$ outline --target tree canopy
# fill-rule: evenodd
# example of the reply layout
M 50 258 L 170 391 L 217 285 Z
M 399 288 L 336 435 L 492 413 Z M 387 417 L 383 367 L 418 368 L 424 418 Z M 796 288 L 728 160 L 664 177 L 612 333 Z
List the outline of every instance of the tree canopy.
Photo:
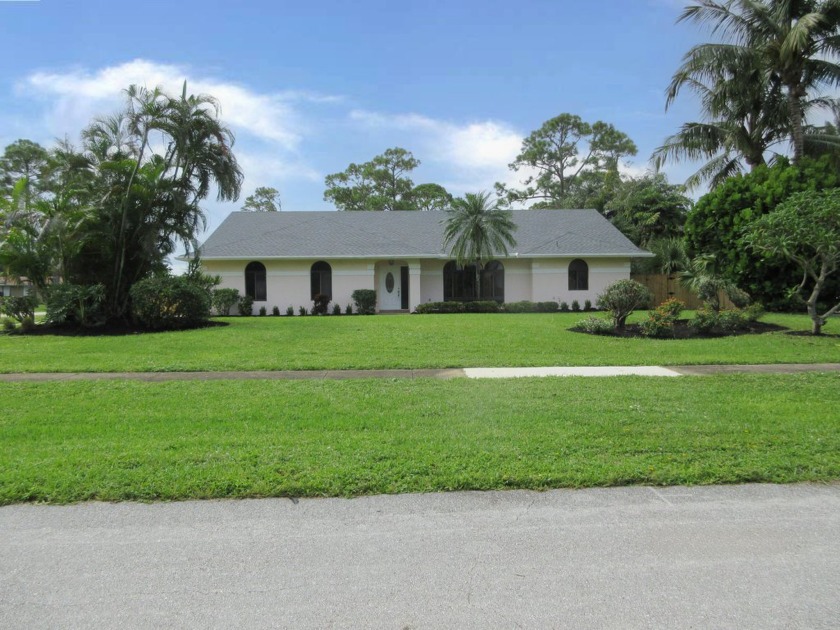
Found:
M 549 120 L 524 139 L 520 153 L 509 166 L 514 171 L 525 171 L 526 175 L 521 188 L 511 188 L 501 183 L 496 183 L 496 191 L 500 198 L 507 203 L 532 202 L 532 207 L 555 208 L 582 207 L 593 207 L 592 204 L 580 205 L 578 200 L 587 195 L 600 194 L 605 186 L 618 179 L 618 167 L 620 159 L 637 154 L 637 147 L 629 137 L 610 124 L 600 121 L 591 124 L 572 114 L 564 113 Z
M 820 192 L 810 191 L 794 194 L 770 213 L 757 219 L 746 229 L 746 242 L 758 252 L 784 258 L 795 263 L 802 275 L 801 281 L 792 287 L 805 303 L 812 322 L 812 332 L 819 335 L 829 316 L 840 312 L 840 284 L 835 283 L 831 295 L 823 296 L 830 278 L 836 277 L 840 268 L 840 188 Z M 819 299 L 826 296 L 829 303 L 824 312 L 819 312 Z
M 281 207 L 280 195 L 278 190 L 272 187 L 257 187 L 254 193 L 247 197 L 241 209 L 245 211 L 272 212 L 280 211 Z
M 80 149 L 61 142 L 49 152 L 50 176 L 49 187 L 38 195 L 27 212 L 17 212 L 5 221 L 0 241 L 0 263 L 17 275 L 28 277 L 39 289 L 45 289 L 49 281 L 104 286 L 105 312 L 109 318 L 122 318 L 128 313 L 130 286 L 150 274 L 165 270 L 165 258 L 173 252 L 178 242 L 193 250 L 196 236 L 205 223 L 201 203 L 215 187 L 219 201 L 237 200 L 243 176 L 231 149 L 234 135 L 219 120 L 219 103 L 210 96 L 188 94 L 186 83 L 180 95 L 172 97 L 160 90 L 131 86 L 125 91 L 126 107 L 114 115 L 97 118 L 83 131 Z
M 743 230 L 760 217 L 771 212 L 781 203 L 797 192 L 826 190 L 840 186 L 840 175 L 827 156 L 816 161 L 805 158 L 796 166 L 782 159 L 772 166 L 759 166 L 750 173 L 729 178 L 717 188 L 700 198 L 688 216 L 685 227 L 686 239 L 691 255 L 704 254 L 714 255 L 720 273 L 735 282 L 755 299 L 762 302 L 769 308 L 782 308 L 792 306 L 786 296 L 788 288 L 797 282 L 798 274 L 781 255 L 766 255 L 760 258 L 743 243 Z
M 410 151 L 395 146 L 369 161 L 361 164 L 351 163 L 345 171 L 329 175 L 325 178 L 324 200 L 332 202 L 338 210 L 349 211 L 440 211 L 447 210 L 452 202 L 452 195 L 442 186 L 432 183 L 415 185 L 409 174 L 421 164 Z
M 668 89 L 667 108 L 683 87 L 692 90 L 700 97 L 703 121 L 686 124 L 653 154 L 658 166 L 670 159 L 704 159 L 709 161 L 686 183 L 692 186 L 709 179 L 714 187 L 730 176 L 762 165 L 774 145 L 790 141 L 795 165 L 804 157 L 808 129 L 805 122 L 807 113 L 815 107 L 831 106 L 836 100 L 826 97 L 823 91 L 840 85 L 840 0 L 697 0 L 685 8 L 679 19 L 707 26 L 721 40 L 694 46 L 685 56 Z

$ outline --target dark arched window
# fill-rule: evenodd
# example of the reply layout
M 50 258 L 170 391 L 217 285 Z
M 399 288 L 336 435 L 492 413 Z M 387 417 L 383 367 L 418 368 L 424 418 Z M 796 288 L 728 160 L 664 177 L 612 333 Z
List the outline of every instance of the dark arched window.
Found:
M 245 269 L 245 294 L 257 301 L 266 301 L 267 297 L 266 280 L 266 268 L 261 262 L 250 262 Z
M 317 294 L 327 295 L 332 300 L 331 270 L 330 265 L 323 261 L 318 261 L 311 266 L 311 299 L 314 299 Z
M 494 300 L 501 303 L 504 302 L 504 268 L 501 262 L 497 261 L 491 261 L 485 265 L 482 271 L 481 285 L 481 297 L 485 300 Z
M 476 290 L 476 267 L 472 264 L 462 267 L 458 267 L 456 261 L 450 261 L 445 264 L 443 271 L 444 287 L 444 301 L 496 300 L 500 302 L 504 302 L 504 267 L 499 261 L 492 261 L 484 265 L 481 274 L 480 296 Z
M 570 263 L 568 272 L 569 282 L 569 291 L 580 290 L 588 290 L 588 266 L 586 262 L 580 259 L 575 259 Z

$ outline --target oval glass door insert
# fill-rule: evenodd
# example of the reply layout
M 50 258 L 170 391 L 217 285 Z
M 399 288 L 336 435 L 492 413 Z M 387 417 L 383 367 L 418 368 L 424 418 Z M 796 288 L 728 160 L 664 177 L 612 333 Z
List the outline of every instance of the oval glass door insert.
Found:
M 388 272 L 385 279 L 385 283 L 386 289 L 388 293 L 392 293 L 394 288 L 394 277 L 392 273 Z

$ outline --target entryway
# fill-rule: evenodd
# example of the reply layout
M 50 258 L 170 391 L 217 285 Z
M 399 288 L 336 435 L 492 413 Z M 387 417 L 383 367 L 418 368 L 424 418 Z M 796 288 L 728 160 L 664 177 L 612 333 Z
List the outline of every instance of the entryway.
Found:
M 382 264 L 379 270 L 379 278 L 378 299 L 380 311 L 390 311 L 409 310 L 409 266 L 401 265 L 391 261 Z

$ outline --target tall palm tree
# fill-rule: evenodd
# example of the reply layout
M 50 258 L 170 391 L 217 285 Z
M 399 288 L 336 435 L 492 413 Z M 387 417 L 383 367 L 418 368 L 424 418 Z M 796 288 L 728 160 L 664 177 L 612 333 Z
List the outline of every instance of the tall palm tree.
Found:
M 513 235 L 516 229 L 511 212 L 500 208 L 497 201 L 490 201 L 490 193 L 482 192 L 477 194 L 468 193 L 462 198 L 454 199 L 445 219 L 444 240 L 444 248 L 448 248 L 457 265 L 463 267 L 472 264 L 476 267 L 475 298 L 480 299 L 480 276 L 483 265 L 494 257 L 508 255 L 508 248 L 517 245 Z
M 710 181 L 713 188 L 729 177 L 765 163 L 765 154 L 786 137 L 788 128 L 786 110 L 780 89 L 769 80 L 761 65 L 759 57 L 748 50 L 728 50 L 729 54 L 716 57 L 697 56 L 693 49 L 685 56 L 683 64 L 674 75 L 667 91 L 666 109 L 670 107 L 682 89 L 687 89 L 699 96 L 704 120 L 684 124 L 677 133 L 667 138 L 664 144 L 655 150 L 652 161 L 658 170 L 668 161 L 691 160 L 708 160 L 705 164 L 684 183 L 688 189 L 695 188 L 703 181 Z
M 795 164 L 802 158 L 804 149 L 805 127 L 804 121 L 809 97 L 821 88 L 840 86 L 840 66 L 836 62 L 840 52 L 840 0 L 695 0 L 695 4 L 687 6 L 678 20 L 710 25 L 713 33 L 721 32 L 726 42 L 700 44 L 689 52 L 684 63 L 696 66 L 720 67 L 721 60 L 733 60 L 739 57 L 756 55 L 769 81 L 780 87 L 787 105 L 787 114 Z
M 182 241 L 189 250 L 205 219 L 200 203 L 215 186 L 219 200 L 236 200 L 244 177 L 231 149 L 234 141 L 233 134 L 220 122 L 218 102 L 210 96 L 188 95 L 185 83 L 179 97 L 171 97 L 159 89 L 149 90 L 132 86 L 126 90 L 128 107 L 117 116 L 96 120 L 83 134 L 84 149 L 97 173 L 100 192 L 93 215 L 95 219 L 90 231 L 99 234 L 96 256 L 112 269 L 109 276 L 103 267 L 100 280 L 108 289 L 110 315 L 122 316 L 128 307 L 128 294 L 131 284 L 162 263 L 163 258 L 173 251 L 177 240 Z

